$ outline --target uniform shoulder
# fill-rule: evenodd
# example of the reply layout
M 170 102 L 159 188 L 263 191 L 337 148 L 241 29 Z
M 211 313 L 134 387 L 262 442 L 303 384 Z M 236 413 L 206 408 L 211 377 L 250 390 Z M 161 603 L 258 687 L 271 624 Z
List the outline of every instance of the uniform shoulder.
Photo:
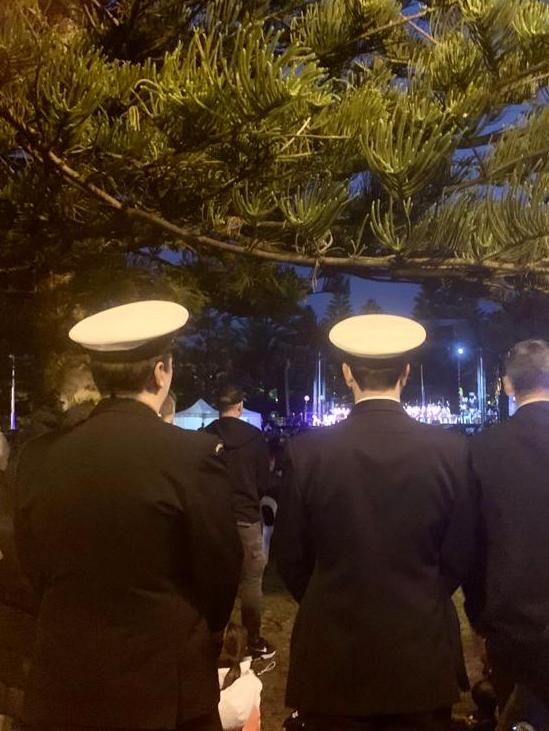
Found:
M 341 430 L 341 425 L 345 422 L 341 422 L 332 426 L 317 428 L 302 432 L 291 437 L 288 443 L 293 451 L 298 452 L 302 450 L 313 449 L 317 448 L 321 449 L 335 437 Z
M 450 438 L 454 438 L 463 439 L 464 437 L 461 432 L 448 429 L 439 424 L 425 423 L 412 419 L 412 421 L 417 429 L 428 435 L 441 435 L 443 439 Z
M 169 424 L 163 424 L 165 431 L 172 439 L 183 447 L 196 453 L 198 458 L 210 455 L 217 455 L 221 453 L 223 447 L 222 442 L 218 435 L 210 433 L 204 430 L 197 431 L 185 429 L 175 425 Z
M 461 449 L 466 448 L 468 444 L 468 437 L 460 432 L 447 429 L 440 425 L 434 424 L 427 424 L 420 422 L 415 422 L 415 428 L 418 434 L 422 435 L 423 439 L 434 445 L 439 445 L 443 447 Z
M 61 430 L 53 430 L 26 439 L 19 445 L 16 444 L 14 451 L 18 454 L 20 460 L 23 456 L 32 458 L 35 454 L 42 451 L 59 440 L 63 438 L 64 432 Z
M 28 471 L 34 472 L 43 469 L 49 452 L 51 447 L 58 442 L 62 436 L 62 432 L 54 431 L 33 436 L 20 443 L 15 445 L 10 454 L 7 471 L 12 481 L 16 481 Z
M 512 419 L 507 421 L 492 425 L 488 427 L 483 431 L 472 438 L 473 449 L 477 449 L 499 441 L 515 430 L 516 423 Z

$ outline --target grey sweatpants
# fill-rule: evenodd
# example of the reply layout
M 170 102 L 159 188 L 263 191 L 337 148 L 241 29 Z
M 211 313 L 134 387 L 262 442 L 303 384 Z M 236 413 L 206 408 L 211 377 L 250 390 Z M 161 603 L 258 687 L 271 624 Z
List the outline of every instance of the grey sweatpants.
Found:
M 262 526 L 260 521 L 251 524 L 239 522 L 237 523 L 244 554 L 238 593 L 241 603 L 241 611 L 242 623 L 248 633 L 248 643 L 253 644 L 259 639 L 261 630 L 262 586 L 263 576 L 266 564 L 266 559 L 263 549 Z

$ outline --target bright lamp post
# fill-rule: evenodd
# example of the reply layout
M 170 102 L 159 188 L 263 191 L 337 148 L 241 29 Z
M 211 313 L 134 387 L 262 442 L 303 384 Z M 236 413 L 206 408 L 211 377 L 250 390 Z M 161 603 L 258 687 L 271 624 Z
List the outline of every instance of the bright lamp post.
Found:
M 304 398 L 304 420 L 307 421 L 308 415 L 308 405 L 310 400 L 310 396 L 306 395 Z
M 465 353 L 465 348 L 462 346 L 457 346 L 455 350 L 457 359 L 457 374 L 458 396 L 458 403 L 461 407 L 461 360 Z

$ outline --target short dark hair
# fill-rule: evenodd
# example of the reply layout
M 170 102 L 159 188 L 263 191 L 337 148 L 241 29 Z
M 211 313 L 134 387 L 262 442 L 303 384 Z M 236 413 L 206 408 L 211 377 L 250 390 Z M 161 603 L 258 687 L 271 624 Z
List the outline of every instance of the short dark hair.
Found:
M 239 387 L 233 384 L 225 384 L 219 389 L 216 401 L 219 412 L 223 412 L 244 401 L 244 393 Z
M 103 396 L 114 394 L 118 392 L 137 393 L 147 390 L 154 391 L 154 369 L 157 363 L 162 362 L 167 367 L 173 352 L 169 351 L 159 355 L 136 361 L 105 361 L 91 357 L 91 368 L 93 377 L 98 389 Z
M 516 393 L 526 393 L 542 389 L 549 390 L 549 344 L 545 341 L 532 339 L 519 342 L 512 348 L 505 360 L 505 373 L 510 380 Z
M 400 357 L 384 361 L 374 361 L 370 359 L 365 359 L 352 356 L 346 356 L 343 360 L 350 368 L 353 378 L 361 390 L 381 391 L 394 388 L 402 375 L 409 361 L 404 357 Z

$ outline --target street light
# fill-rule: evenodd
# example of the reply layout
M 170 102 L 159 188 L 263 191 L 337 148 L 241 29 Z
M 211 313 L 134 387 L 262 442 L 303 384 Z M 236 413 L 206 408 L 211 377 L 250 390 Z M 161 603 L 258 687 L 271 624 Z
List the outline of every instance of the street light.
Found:
M 308 414 L 308 405 L 310 400 L 310 396 L 306 395 L 305 397 L 304 395 L 304 418 L 305 422 L 307 422 Z
M 462 386 L 461 385 L 461 359 L 465 354 L 465 348 L 462 346 L 457 346 L 455 349 L 457 364 L 457 374 L 458 396 L 458 406 L 461 411 Z

